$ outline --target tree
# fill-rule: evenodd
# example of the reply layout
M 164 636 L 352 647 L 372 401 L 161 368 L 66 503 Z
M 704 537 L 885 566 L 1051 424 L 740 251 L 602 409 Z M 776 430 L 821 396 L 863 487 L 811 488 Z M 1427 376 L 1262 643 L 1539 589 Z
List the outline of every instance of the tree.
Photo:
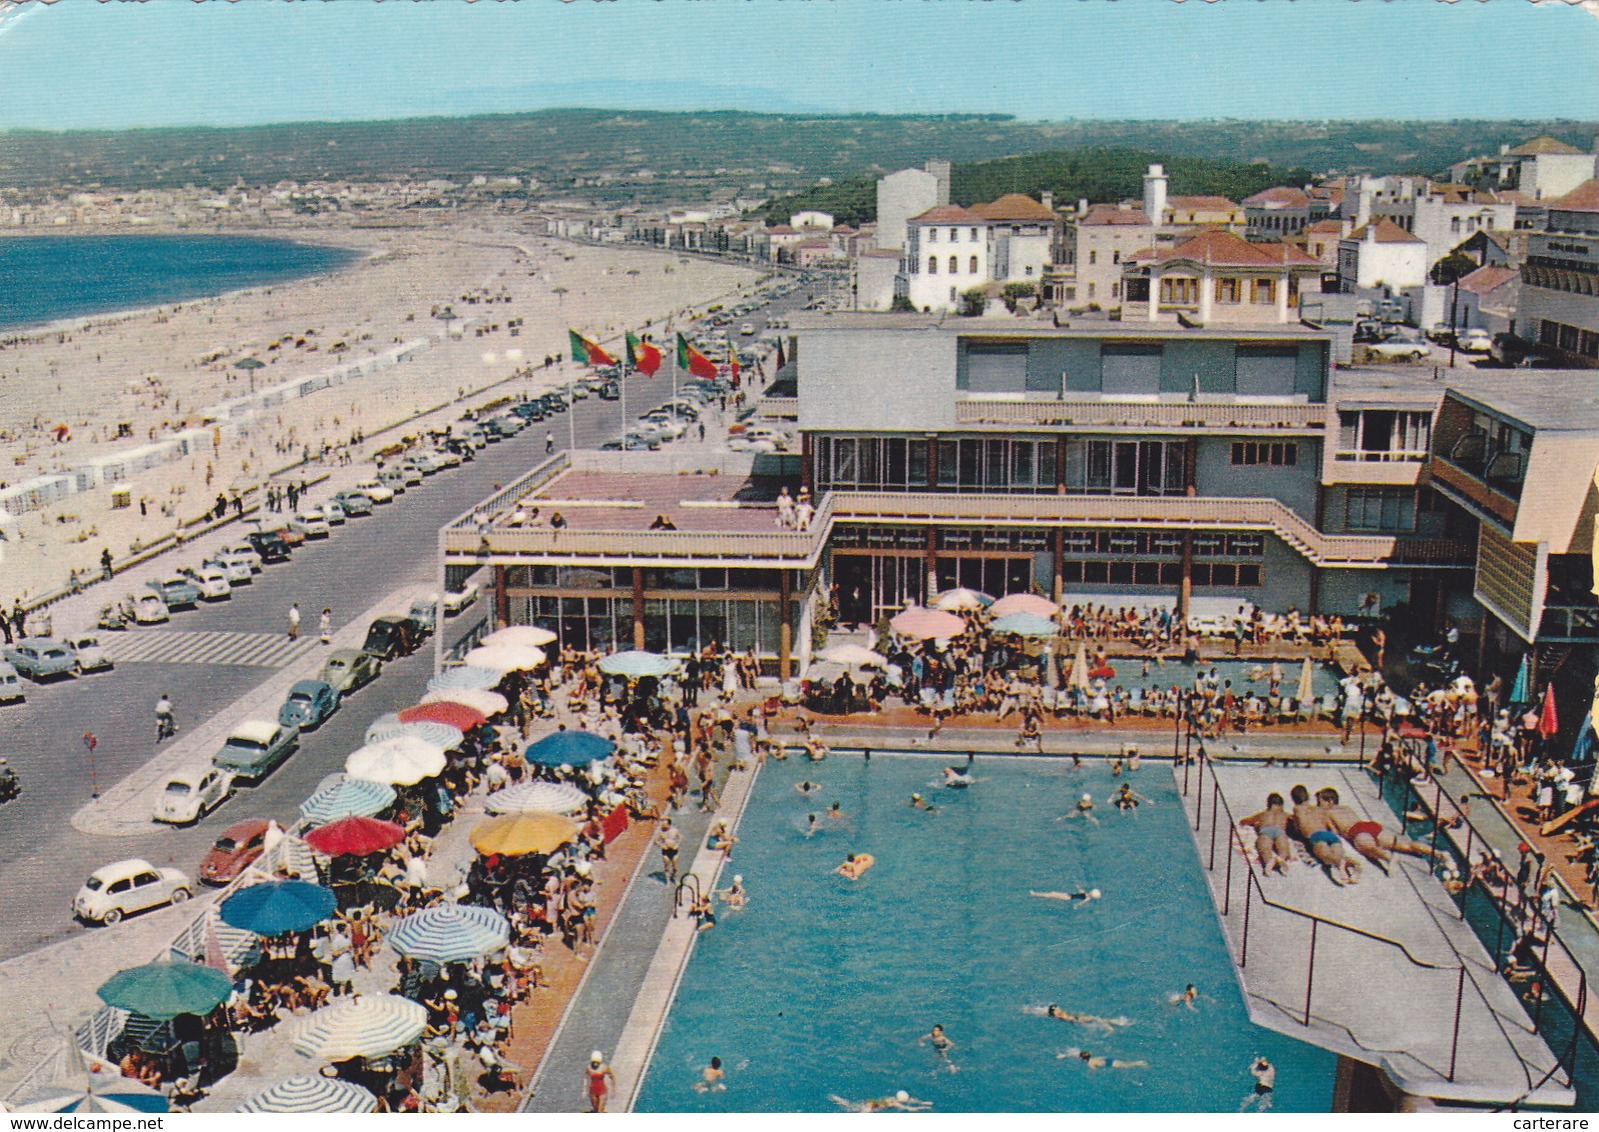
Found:
M 901 294 L 896 294 L 893 298 L 889 309 L 893 312 L 907 312 L 914 313 L 917 309 L 907 295 Z
M 959 313 L 966 316 L 980 316 L 985 311 L 987 300 L 987 294 L 980 288 L 974 288 L 961 293 L 961 307 Z
M 1036 293 L 1035 284 L 1028 282 L 1007 283 L 1002 289 L 1002 298 L 1009 312 L 1016 313 L 1018 300 L 1035 297 Z
M 1464 253 L 1454 252 L 1440 260 L 1431 270 L 1434 283 L 1445 286 L 1449 286 L 1477 269 L 1478 265 L 1474 259 Z

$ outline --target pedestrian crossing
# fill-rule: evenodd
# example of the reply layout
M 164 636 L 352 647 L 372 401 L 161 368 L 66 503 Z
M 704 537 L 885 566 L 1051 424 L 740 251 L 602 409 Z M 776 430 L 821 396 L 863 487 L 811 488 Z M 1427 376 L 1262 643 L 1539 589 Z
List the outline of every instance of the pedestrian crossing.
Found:
M 275 668 L 286 666 L 321 647 L 314 636 L 291 641 L 286 634 L 209 631 L 133 630 L 125 633 L 105 633 L 100 635 L 101 645 L 114 662 L 253 666 Z

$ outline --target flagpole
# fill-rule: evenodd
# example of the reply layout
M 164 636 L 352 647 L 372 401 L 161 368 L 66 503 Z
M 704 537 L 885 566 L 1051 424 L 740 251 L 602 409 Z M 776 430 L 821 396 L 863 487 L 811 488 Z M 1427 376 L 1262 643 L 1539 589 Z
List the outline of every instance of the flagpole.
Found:
M 576 405 L 575 386 L 576 380 L 562 383 L 567 384 L 572 394 L 568 400 L 567 412 L 569 428 L 569 438 L 568 457 L 570 461 L 575 450 L 575 427 Z M 563 361 L 561 377 L 566 375 Z
M 628 416 L 627 403 L 627 389 L 626 384 L 629 368 L 629 353 L 624 331 L 624 340 L 621 361 L 621 378 L 619 382 L 621 412 L 622 410 L 622 457 L 625 462 L 627 447 Z

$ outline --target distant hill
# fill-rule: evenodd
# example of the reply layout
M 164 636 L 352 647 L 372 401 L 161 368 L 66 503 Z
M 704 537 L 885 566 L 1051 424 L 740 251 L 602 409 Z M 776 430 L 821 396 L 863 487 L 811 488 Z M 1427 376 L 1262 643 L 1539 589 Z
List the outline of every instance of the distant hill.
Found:
M 1529 121 L 1375 122 L 1025 122 L 998 115 L 882 116 L 553 109 L 520 114 L 366 122 L 308 123 L 222 129 L 183 128 L 122 131 L 0 132 L 0 189 L 212 187 L 324 179 L 381 181 L 511 175 L 536 178 L 549 190 L 573 190 L 588 199 L 618 204 L 700 200 L 711 185 L 751 195 L 796 191 L 827 177 L 835 181 L 874 176 L 938 157 L 965 164 L 1021 155 L 1093 149 L 1165 154 L 1174 165 L 1179 157 L 1323 172 L 1437 172 L 1455 161 L 1546 132 L 1586 150 L 1599 123 Z
M 1143 176 L 1151 162 L 1165 163 L 1173 195 L 1223 195 L 1237 201 L 1264 188 L 1280 184 L 1303 185 L 1313 178 L 1305 168 L 1281 169 L 1267 165 L 1184 157 L 1124 149 L 1093 148 L 1070 151 L 1043 153 L 954 165 L 951 172 L 951 200 L 964 206 L 993 200 L 1007 193 L 1022 193 L 1037 199 L 1044 190 L 1053 193 L 1059 206 L 1085 199 L 1098 202 L 1140 198 Z M 876 218 L 875 180 L 858 178 L 815 187 L 769 201 L 759 212 L 771 223 L 783 223 L 796 211 L 814 209 L 832 214 L 838 222 L 856 226 Z

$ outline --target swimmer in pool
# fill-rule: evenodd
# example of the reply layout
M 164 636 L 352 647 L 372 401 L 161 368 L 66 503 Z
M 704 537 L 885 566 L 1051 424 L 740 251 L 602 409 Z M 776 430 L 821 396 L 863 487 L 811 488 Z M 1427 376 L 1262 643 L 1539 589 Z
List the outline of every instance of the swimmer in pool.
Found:
M 748 895 L 743 883 L 742 875 L 735 875 L 731 885 L 726 889 L 720 890 L 719 894 L 728 908 L 744 908 L 748 902 Z
M 809 795 L 822 789 L 822 785 L 806 780 L 795 785 L 795 790 L 804 795 Z
M 1271 1108 L 1276 1074 L 1276 1069 L 1266 1058 L 1257 1056 L 1250 1067 L 1250 1072 L 1255 1081 L 1252 1093 L 1244 1099 L 1238 1111 L 1244 1112 L 1254 1105 L 1259 1112 L 1266 1112 Z
M 1101 899 L 1102 891 L 1096 887 L 1085 890 L 1080 889 L 1071 893 L 1056 891 L 1043 891 L 1029 890 L 1031 896 L 1040 898 L 1057 900 L 1071 903 L 1075 907 L 1086 907 L 1090 901 Z
M 1053 1019 L 1091 1027 L 1096 1029 L 1107 1035 L 1113 1034 L 1118 1026 L 1123 1027 L 1131 1024 L 1131 1020 L 1125 1017 L 1107 1018 L 1068 1011 L 1053 1003 L 1044 1008 L 1024 1007 L 1024 1011 L 1038 1014 Z
M 1121 757 L 1118 756 L 1113 759 L 1110 765 L 1110 773 L 1113 778 L 1120 777 L 1123 772 L 1123 763 Z
M 826 812 L 826 816 L 832 820 L 841 820 L 846 817 L 845 813 L 841 810 L 841 803 L 836 801 L 831 804 Z
M 872 855 L 863 853 L 859 854 L 851 853 L 833 872 L 848 879 L 859 879 L 861 875 L 875 864 L 875 860 Z
M 808 838 L 812 837 L 818 830 L 818 821 L 816 813 L 811 813 L 807 815 L 807 823 L 805 835 Z
M 1150 804 L 1150 800 L 1132 789 L 1129 782 L 1123 782 L 1113 797 L 1113 803 L 1119 811 L 1135 811 L 1140 804 Z
M 1108 1066 L 1114 1069 L 1127 1069 L 1148 1067 L 1148 1062 L 1139 1060 L 1108 1059 L 1102 1056 L 1094 1055 L 1089 1050 L 1069 1049 L 1056 1055 L 1058 1060 L 1076 1059 L 1084 1063 L 1092 1071 Z
M 946 1068 L 953 1073 L 958 1069 L 950 1059 L 949 1052 L 955 1045 L 945 1034 L 941 1024 L 934 1024 L 930 1032 L 918 1039 L 918 1044 L 930 1044 L 934 1052 L 937 1063 L 937 1068 Z
M 1084 793 L 1076 804 L 1075 809 L 1056 820 L 1067 820 L 1079 817 L 1096 826 L 1100 824 L 1093 812 L 1093 803 L 1091 794 Z
M 912 808 L 924 810 L 930 813 L 936 811 L 936 807 L 929 803 L 918 793 L 912 793 L 908 804 Z
M 914 1098 L 906 1090 L 899 1090 L 892 1097 L 874 1098 L 856 1102 L 849 1101 L 835 1094 L 829 1096 L 831 1100 L 846 1111 L 858 1113 L 876 1113 L 894 1110 L 906 1112 L 926 1111 L 932 1107 L 932 1102 Z
M 955 789 L 965 789 L 977 781 L 969 775 L 953 767 L 946 767 L 943 772 L 944 780 L 943 784 L 946 788 Z
M 701 1079 L 693 1085 L 696 1092 L 704 1093 L 725 1091 L 726 1085 L 722 1082 L 725 1075 L 720 1056 L 713 1056 L 708 1065 L 701 1070 Z
M 1199 998 L 1204 997 L 1208 1000 L 1213 1001 L 1207 996 L 1201 996 L 1195 985 L 1191 983 L 1186 985 L 1183 992 L 1169 996 L 1168 1001 L 1173 1005 L 1181 1005 L 1191 1011 L 1197 1012 L 1196 1002 Z

